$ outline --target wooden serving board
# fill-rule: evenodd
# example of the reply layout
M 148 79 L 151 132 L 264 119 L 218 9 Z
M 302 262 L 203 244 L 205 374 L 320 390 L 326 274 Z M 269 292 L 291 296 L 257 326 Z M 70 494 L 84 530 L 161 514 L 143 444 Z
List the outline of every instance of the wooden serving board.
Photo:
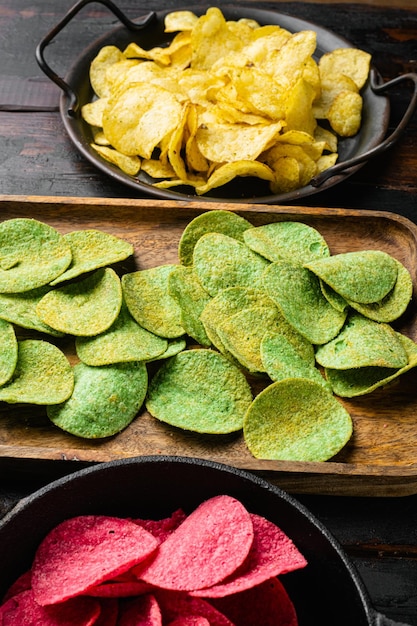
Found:
M 143 410 L 130 426 L 116 436 L 98 441 L 80 439 L 65 433 L 51 425 L 43 407 L 0 404 L 0 457 L 7 459 L 57 460 L 99 462 L 144 455 L 170 455 L 199 457 L 246 469 L 260 475 L 289 492 L 373 496 L 396 496 L 417 493 L 417 368 L 386 387 L 360 398 L 343 401 L 354 421 L 354 434 L 347 446 L 332 460 L 324 463 L 271 461 L 257 460 L 249 453 L 240 434 L 217 436 L 198 435 L 176 429 L 159 422 Z M 177 246 L 183 229 L 194 217 L 206 211 L 221 208 L 234 211 L 256 225 L 283 220 L 298 220 L 317 228 L 329 244 L 332 254 L 363 249 L 378 249 L 388 252 L 404 264 L 411 273 L 417 294 L 417 226 L 400 216 L 387 212 L 242 204 L 222 204 L 194 201 L 135 200 L 91 198 L 86 199 L 25 196 L 0 196 L 1 220 L 19 217 L 31 217 L 49 224 L 63 233 L 78 229 L 96 228 L 126 239 L 134 245 L 135 256 L 127 261 L 123 271 L 132 271 L 178 261 Z M 417 305 L 415 298 L 395 328 L 417 341 Z

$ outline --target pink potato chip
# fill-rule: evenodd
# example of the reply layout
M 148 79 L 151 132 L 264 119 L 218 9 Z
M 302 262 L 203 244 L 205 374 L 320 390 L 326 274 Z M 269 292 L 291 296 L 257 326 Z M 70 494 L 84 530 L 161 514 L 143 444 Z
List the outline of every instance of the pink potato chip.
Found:
M 181 509 L 177 509 L 171 516 L 160 520 L 140 519 L 134 519 L 133 521 L 143 527 L 161 541 L 164 541 L 170 533 L 174 531 L 184 521 L 187 516 L 185 512 Z
M 241 626 L 286 626 L 298 626 L 298 620 L 294 606 L 284 586 L 278 578 L 272 578 L 259 585 L 233 595 L 217 598 L 212 600 L 213 604 L 229 618 L 232 622 Z
M 192 592 L 192 595 L 210 598 L 233 594 L 258 585 L 272 577 L 292 571 L 306 566 L 307 562 L 291 540 L 278 526 L 266 519 L 256 514 L 251 514 L 254 532 L 254 540 L 247 558 L 240 568 L 222 582 L 207 589 L 202 589 Z
M 233 497 L 223 495 L 213 497 L 199 505 L 185 520 L 159 547 L 153 559 L 135 569 L 137 576 L 146 582 L 165 589 L 188 591 L 212 586 L 227 577 L 242 564 L 249 552 L 254 534 L 251 516 L 242 504 Z
M 0 623 L 4 626 L 32 626 L 36 625 L 49 626 L 91 626 L 96 623 L 100 613 L 100 605 L 98 601 L 92 598 L 81 597 L 72 599 L 55 606 L 44 607 L 38 604 L 34 597 L 33 591 L 30 589 L 22 592 L 14 596 L 0 607 Z
M 85 592 L 91 588 L 124 572 L 145 559 L 156 549 L 159 543 L 155 537 L 133 522 L 129 520 L 108 516 L 94 515 L 85 515 L 69 519 L 56 526 L 44 539 L 36 551 L 32 569 L 32 588 L 37 602 L 43 606 L 61 602 Z
M 231 621 L 220 610 L 204 599 L 190 596 L 186 593 L 173 591 L 157 590 L 155 594 L 162 613 L 163 623 L 168 623 L 180 618 L 193 617 L 203 617 L 209 622 L 210 626 L 235 626 L 235 624 Z
M 152 594 L 147 594 L 140 597 L 126 601 L 119 605 L 119 613 L 118 626 L 162 626 L 162 617 L 158 602 Z

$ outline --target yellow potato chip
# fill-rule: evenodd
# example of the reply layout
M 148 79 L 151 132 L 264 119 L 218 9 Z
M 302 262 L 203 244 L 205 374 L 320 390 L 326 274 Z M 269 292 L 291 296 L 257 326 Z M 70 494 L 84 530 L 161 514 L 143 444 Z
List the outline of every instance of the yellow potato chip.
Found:
M 107 161 L 116 165 L 124 172 L 129 175 L 133 176 L 137 174 L 141 167 L 141 163 L 140 158 L 134 155 L 128 156 L 108 146 L 103 146 L 92 143 L 91 147 Z
M 205 184 L 196 186 L 196 192 L 201 195 L 212 189 L 223 185 L 238 177 L 248 177 L 252 176 L 272 182 L 274 179 L 274 172 L 266 165 L 257 161 L 245 160 L 240 160 L 238 161 L 224 164 L 214 171 Z
M 167 33 L 179 31 L 183 31 L 192 30 L 196 23 L 198 18 L 192 11 L 186 10 L 179 11 L 175 11 L 171 12 L 165 16 L 164 25 L 164 29 Z
M 91 85 L 96 95 L 100 97 L 105 97 L 109 95 L 111 90 L 107 78 L 106 73 L 108 68 L 115 63 L 124 60 L 125 58 L 121 50 L 115 46 L 109 45 L 102 48 L 93 60 L 90 66 L 89 76 Z
M 359 90 L 363 87 L 368 77 L 370 67 L 371 55 L 365 51 L 354 48 L 339 48 L 320 57 L 319 66 L 321 74 L 330 74 L 339 73 L 344 74 L 352 78 Z
M 331 126 L 336 133 L 343 137 L 350 137 L 355 135 L 359 130 L 361 123 L 363 101 L 361 95 L 357 93 L 349 91 L 342 91 L 335 98 L 328 112 L 328 119 Z

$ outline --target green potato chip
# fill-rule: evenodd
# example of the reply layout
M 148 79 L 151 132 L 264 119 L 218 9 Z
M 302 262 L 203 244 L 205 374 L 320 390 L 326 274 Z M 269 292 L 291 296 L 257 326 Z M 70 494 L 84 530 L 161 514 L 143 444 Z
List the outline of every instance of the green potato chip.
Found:
M 204 289 L 212 296 L 229 287 L 240 286 L 262 290 L 262 273 L 269 264 L 267 260 L 251 250 L 244 244 L 226 235 L 219 233 L 210 233 L 202 236 L 195 245 L 193 257 L 193 267 Z
M 75 342 L 77 355 L 81 361 L 90 366 L 108 365 L 116 363 L 138 361 L 147 361 L 158 357 L 166 351 L 168 346 L 168 341 L 143 328 L 132 318 L 124 302 L 119 315 L 110 328 L 99 335 L 91 337 L 77 337 Z
M 17 364 L 18 356 L 18 344 L 14 329 L 12 324 L 0 318 L 0 340 L 1 344 L 0 361 L 0 385 L 3 385 L 9 381 L 13 375 Z
M 164 363 L 150 382 L 146 405 L 148 412 L 159 420 L 184 430 L 210 434 L 223 434 L 235 432 L 242 428 L 243 417 L 252 400 L 252 393 L 244 374 L 224 356 L 210 349 L 198 349 L 194 350 L 185 350 Z
M 252 226 L 246 219 L 233 212 L 219 209 L 205 212 L 193 219 L 184 229 L 180 239 L 178 251 L 179 259 L 182 264 L 188 266 L 193 264 L 193 253 L 195 245 L 202 235 L 214 232 L 223 234 L 243 242 L 243 233 Z
M 314 352 L 312 359 L 303 358 L 292 343 L 283 335 L 279 333 L 270 332 L 265 334 L 262 340 L 260 348 L 260 352 L 263 365 L 266 372 L 273 382 L 289 378 L 305 378 L 317 382 L 330 391 L 332 390 L 330 384 L 315 366 Z
M 393 288 L 383 299 L 378 302 L 367 304 L 362 304 L 351 301 L 347 302 L 351 307 L 363 315 L 375 321 L 389 323 L 399 318 L 406 310 L 412 298 L 413 286 L 411 275 L 407 269 L 401 263 L 397 261 L 398 267 L 398 274 L 397 279 Z
M 327 343 L 318 347 L 316 351 L 316 361 L 323 367 L 342 370 L 369 366 L 398 368 L 407 365 L 407 355 L 397 333 L 387 324 L 376 322 L 354 312 L 348 318 L 344 327 L 336 337 Z
M 273 383 L 260 392 L 251 405 L 245 416 L 243 430 L 245 442 L 252 455 L 257 458 L 272 460 L 301 461 L 325 461 L 331 458 L 345 446 L 352 434 L 352 420 L 349 414 L 339 401 L 319 383 L 301 378 L 288 378 Z
M 36 308 L 37 315 L 44 323 L 61 332 L 79 336 L 92 336 L 102 333 L 111 326 L 119 314 L 122 303 L 122 292 L 120 279 L 112 268 L 101 268 L 81 280 L 58 287 L 46 294 L 39 302 Z
M 323 236 L 314 228 L 306 224 L 299 222 L 284 221 L 258 226 L 244 232 L 243 238 L 246 244 L 254 251 L 271 261 L 288 260 L 292 262 L 306 263 L 308 261 L 330 256 L 329 248 Z
M 30 290 L 47 284 L 65 271 L 71 261 L 71 250 L 63 237 L 51 226 L 30 218 L 17 218 L 4 221 L 0 225 L 0 292 L 18 293 Z
M 18 342 L 18 354 L 17 363 L 12 378 L 0 390 L 0 400 L 10 403 L 29 403 L 39 405 L 54 405 L 65 401 L 72 394 L 74 383 L 73 371 L 68 360 L 62 351 L 51 343 L 41 340 L 29 339 Z
M 347 311 L 339 311 L 331 305 L 323 295 L 320 286 L 319 280 L 314 273 L 298 264 L 294 264 L 287 261 L 278 261 L 270 264 L 263 274 L 263 282 L 266 292 L 279 308 L 286 319 L 297 331 L 313 344 L 325 344 L 338 334 L 344 323 L 347 315 Z
M 64 235 L 64 239 L 71 249 L 72 257 L 71 263 L 64 273 L 50 283 L 55 285 L 76 277 L 82 274 L 123 260 L 132 255 L 134 250 L 132 244 L 108 233 L 91 229 L 70 232 Z
M 377 250 L 365 250 L 334 255 L 327 258 L 306 263 L 305 267 L 309 269 L 344 298 L 349 301 L 367 304 L 380 301 L 392 290 L 397 279 L 398 271 L 398 264 L 396 260 L 385 252 Z
M 273 304 L 269 307 L 256 306 L 246 308 L 225 319 L 217 328 L 217 332 L 224 346 L 247 371 L 254 373 L 261 372 L 265 372 L 265 368 L 261 358 L 260 348 L 262 339 L 264 335 L 277 318 L 279 313 Z
M 407 355 L 408 361 L 404 367 L 400 368 L 394 368 L 378 367 L 372 366 L 355 368 L 348 370 L 338 370 L 325 368 L 325 375 L 334 393 L 341 397 L 353 397 L 360 396 L 371 393 L 376 389 L 386 385 L 411 369 L 417 366 L 417 344 L 409 338 L 403 335 L 399 334 L 399 338 L 402 343 Z
M 59 428 L 73 435 L 88 439 L 95 439 L 113 436 L 128 426 L 134 419 L 143 403 L 147 391 L 148 381 L 146 366 L 143 362 L 130 362 L 96 367 L 92 367 L 80 362 L 74 368 L 74 389 L 70 398 L 61 404 L 47 408 L 47 414 L 50 420 Z
M 23 328 L 35 330 L 50 335 L 59 337 L 64 334 L 43 323 L 37 314 L 36 308 L 42 297 L 52 289 L 47 285 L 24 292 L 18 293 L 0 293 L 0 318 L 1 318 Z
M 344 298 L 328 285 L 319 278 L 320 287 L 323 294 L 328 301 L 333 307 L 342 312 L 346 311 L 347 307 L 349 306 L 348 302 Z
M 168 285 L 170 294 L 177 302 L 181 310 L 181 324 L 187 334 L 194 339 L 201 345 L 205 347 L 210 347 L 211 342 L 208 337 L 200 316 L 206 304 L 211 300 L 211 296 L 204 290 L 199 281 L 192 268 L 180 265 L 170 273 Z
M 132 316 L 142 327 L 159 336 L 170 339 L 176 338 L 186 334 L 181 322 L 181 309 L 177 302 L 169 293 L 169 281 L 170 275 L 177 266 L 172 264 L 167 264 L 144 270 L 141 270 L 123 275 L 122 280 L 122 288 L 125 301 Z
M 168 340 L 167 345 L 168 343 L 166 350 L 161 354 L 154 358 L 148 359 L 148 363 L 157 360 L 167 359 L 183 351 L 187 346 L 186 340 L 181 337 L 176 339 Z

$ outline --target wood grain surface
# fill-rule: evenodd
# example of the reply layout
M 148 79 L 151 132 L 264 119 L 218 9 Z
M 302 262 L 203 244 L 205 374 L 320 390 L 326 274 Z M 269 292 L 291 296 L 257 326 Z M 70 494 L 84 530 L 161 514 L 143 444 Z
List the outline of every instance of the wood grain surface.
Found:
M 417 444 L 417 397 L 415 393 L 416 371 L 411 370 L 394 383 L 365 396 L 342 401 L 352 417 L 354 425 L 353 437 L 344 449 L 330 461 L 325 463 L 282 462 L 257 460 L 248 451 L 240 433 L 226 436 L 199 435 L 171 427 L 155 419 L 143 408 L 130 426 L 116 436 L 98 441 L 81 439 L 64 433 L 50 424 L 44 407 L 3 404 L 0 410 L 0 455 L 19 458 L 57 459 L 63 458 L 97 462 L 140 455 L 161 454 L 192 456 L 207 458 L 263 473 L 273 482 L 294 492 L 307 493 L 321 492 L 366 495 L 376 490 L 380 495 L 417 493 L 417 465 L 415 452 Z M 18 217 L 31 217 L 49 224 L 63 233 L 84 228 L 97 228 L 122 238 L 133 244 L 135 251 L 133 258 L 121 269 L 121 273 L 178 262 L 178 243 L 184 228 L 194 217 L 207 210 L 226 208 L 243 216 L 255 226 L 285 219 L 301 221 L 315 227 L 325 237 L 333 254 L 364 249 L 379 249 L 391 254 L 409 269 L 417 290 L 417 227 L 406 219 L 393 214 L 342 209 L 277 207 L 245 204 L 239 205 L 196 202 L 176 202 L 161 200 L 125 200 L 62 198 L 34 198 L 0 197 L 0 213 L 3 219 Z M 416 303 L 413 299 L 406 313 L 396 325 L 396 329 L 417 341 Z M 72 362 L 76 361 L 72 339 L 59 344 Z M 251 384 L 256 395 L 268 382 L 253 379 Z

